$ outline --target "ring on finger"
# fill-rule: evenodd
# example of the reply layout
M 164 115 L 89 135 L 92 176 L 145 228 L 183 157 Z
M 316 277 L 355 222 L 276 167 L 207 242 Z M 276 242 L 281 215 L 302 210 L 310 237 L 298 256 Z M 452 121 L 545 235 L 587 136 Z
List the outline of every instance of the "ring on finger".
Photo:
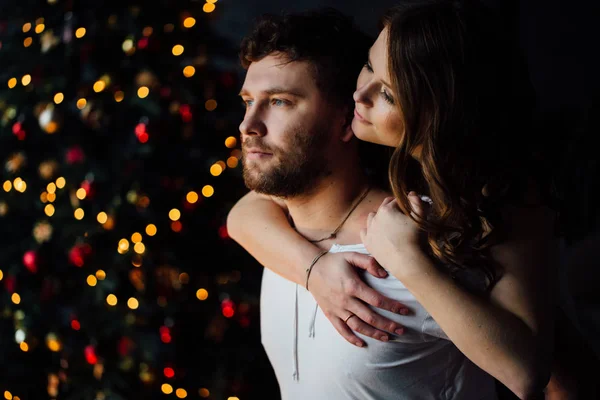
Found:
M 344 323 L 347 323 L 348 320 L 354 316 L 356 316 L 356 315 L 352 313 L 347 317 L 345 318 Z

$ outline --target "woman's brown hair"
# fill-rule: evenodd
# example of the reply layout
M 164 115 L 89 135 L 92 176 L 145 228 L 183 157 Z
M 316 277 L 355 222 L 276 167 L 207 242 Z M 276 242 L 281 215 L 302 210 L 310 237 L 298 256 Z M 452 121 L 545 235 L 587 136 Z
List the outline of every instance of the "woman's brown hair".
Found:
M 397 108 L 403 119 L 405 131 L 391 158 L 389 176 L 393 191 L 403 212 L 410 216 L 409 191 L 414 190 L 431 198 L 433 207 L 427 220 L 412 217 L 428 235 L 428 247 L 435 258 L 455 272 L 471 268 L 479 268 L 485 272 L 489 283 L 493 283 L 498 272 L 492 264 L 487 251 L 491 244 L 501 239 L 502 227 L 501 211 L 509 202 L 522 203 L 533 172 L 531 131 L 534 101 L 528 74 L 516 45 L 506 30 L 502 30 L 496 15 L 476 1 L 435 1 L 407 2 L 390 10 L 382 19 L 381 28 L 388 28 L 388 64 Z M 411 156 L 417 154 L 418 162 Z

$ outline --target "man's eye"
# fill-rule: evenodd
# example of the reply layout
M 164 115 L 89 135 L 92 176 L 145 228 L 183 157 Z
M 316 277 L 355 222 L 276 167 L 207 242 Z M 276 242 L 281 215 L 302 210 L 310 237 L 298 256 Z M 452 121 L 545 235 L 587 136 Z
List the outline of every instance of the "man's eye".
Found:
M 289 104 L 289 102 L 285 100 L 281 99 L 274 98 L 272 99 L 271 100 L 271 104 L 275 106 L 284 106 Z

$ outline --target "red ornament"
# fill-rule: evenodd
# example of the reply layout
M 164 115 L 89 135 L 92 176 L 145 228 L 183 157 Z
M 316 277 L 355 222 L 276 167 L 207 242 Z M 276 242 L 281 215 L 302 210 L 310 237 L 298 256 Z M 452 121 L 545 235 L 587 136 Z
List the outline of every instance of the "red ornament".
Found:
M 11 294 L 15 292 L 16 280 L 14 276 L 8 276 L 4 278 L 4 284 L 6 289 L 8 293 L 12 293 Z
M 163 372 L 164 372 L 165 377 L 169 378 L 173 378 L 175 375 L 175 371 L 170 367 L 165 367 Z
M 73 247 L 69 252 L 68 256 L 70 263 L 78 267 L 82 267 L 90 256 L 92 250 L 90 244 L 78 244 Z
M 93 184 L 89 181 L 86 180 L 81 183 L 81 188 L 83 188 L 85 190 L 86 194 L 86 198 L 88 198 L 90 199 L 94 197 L 95 193 L 95 188 Z
M 129 354 L 130 350 L 132 349 L 134 344 L 132 340 L 128 337 L 124 336 L 119 339 L 117 350 L 119 354 L 123 357 L 124 357 Z
M 38 269 L 37 260 L 37 255 L 34 250 L 30 250 L 25 253 L 23 257 L 23 263 L 28 270 L 32 273 L 36 273 Z
M 95 349 L 92 345 L 89 345 L 85 347 L 84 352 L 85 357 L 87 362 L 93 365 L 97 363 L 98 359 L 96 354 Z
M 79 163 L 83 162 L 85 160 L 85 156 L 83 151 L 80 146 L 74 146 L 70 148 L 69 148 L 66 153 L 66 160 L 68 164 L 72 164 Z

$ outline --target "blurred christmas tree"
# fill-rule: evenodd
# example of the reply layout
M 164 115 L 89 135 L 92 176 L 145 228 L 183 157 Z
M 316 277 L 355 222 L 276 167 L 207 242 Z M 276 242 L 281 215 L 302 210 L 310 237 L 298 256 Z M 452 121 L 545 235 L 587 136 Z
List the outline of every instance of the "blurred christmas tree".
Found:
M 226 212 L 245 191 L 238 166 L 240 154 L 237 128 L 243 112 L 237 94 L 240 84 L 236 44 L 220 39 L 210 25 L 225 5 L 212 0 L 190 1 L 156 0 L 133 3 L 125 1 L 24 0 L 0 4 L 0 151 L 3 166 L 0 195 L 0 286 L 0 391 L 8 399 L 59 399 L 250 398 L 265 382 L 272 384 L 258 335 L 257 305 L 260 274 L 255 262 L 227 236 L 225 226 Z

